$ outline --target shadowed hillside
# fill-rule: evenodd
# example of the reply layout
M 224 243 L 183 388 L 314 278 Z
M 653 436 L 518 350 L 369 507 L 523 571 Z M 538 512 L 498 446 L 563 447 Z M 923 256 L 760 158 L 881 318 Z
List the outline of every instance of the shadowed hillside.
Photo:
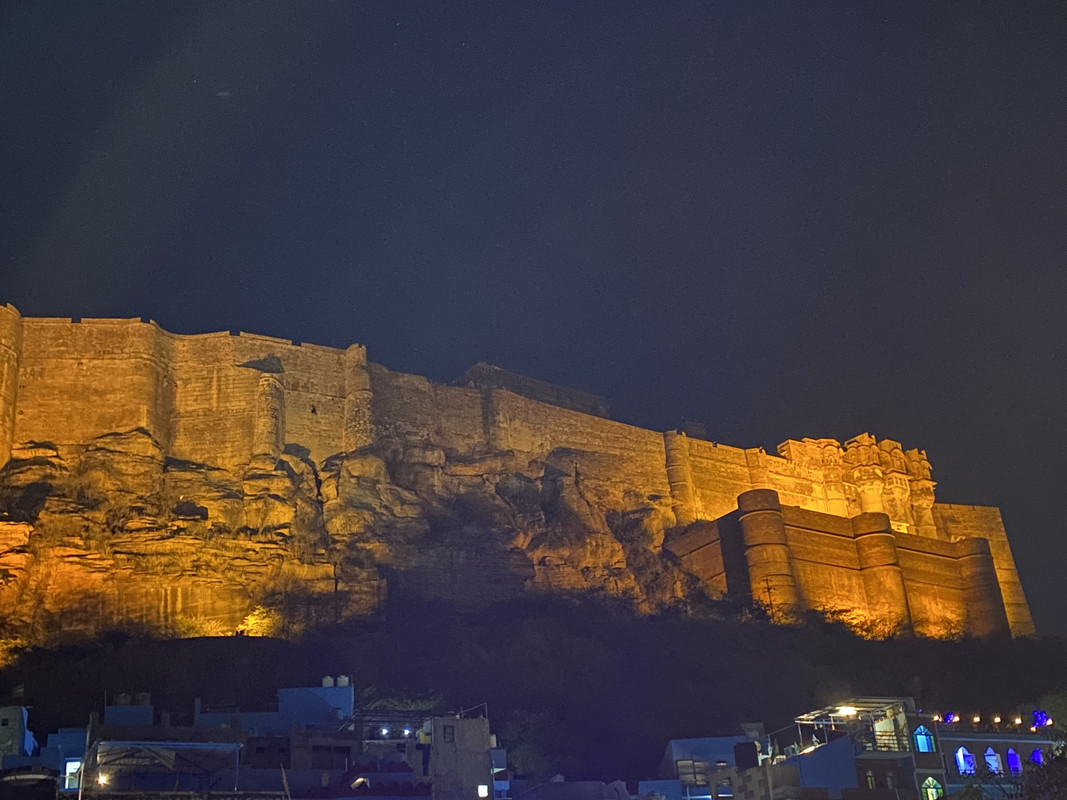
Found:
M 175 724 L 190 720 L 193 697 L 250 708 L 269 705 L 278 686 L 317 684 L 323 675 L 351 674 L 358 693 L 378 696 L 437 695 L 446 710 L 487 702 L 493 727 L 509 749 L 517 771 L 538 774 L 562 772 L 568 776 L 637 779 L 654 775 L 667 738 L 732 732 L 741 720 L 763 720 L 771 730 L 788 724 L 795 714 L 854 695 L 914 695 L 926 709 L 1005 713 L 1067 683 L 1067 644 L 1059 640 L 974 641 L 862 640 L 836 625 L 774 626 L 760 620 L 729 621 L 668 615 L 642 618 L 611 604 L 542 598 L 498 604 L 475 614 L 444 603 L 396 602 L 385 622 L 361 628 L 320 628 L 298 640 L 234 637 L 159 641 L 114 634 L 57 649 L 28 651 L 0 675 L 0 698 L 22 683 L 35 730 L 82 724 L 108 693 L 149 690 L 158 709 L 170 710 Z

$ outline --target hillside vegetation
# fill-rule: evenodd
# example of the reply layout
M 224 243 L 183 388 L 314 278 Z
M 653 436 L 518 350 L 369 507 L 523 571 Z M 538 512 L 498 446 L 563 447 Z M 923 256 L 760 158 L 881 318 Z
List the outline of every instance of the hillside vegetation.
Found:
M 755 617 L 716 619 L 670 614 L 642 618 L 613 603 L 543 598 L 499 603 L 477 612 L 444 603 L 394 603 L 387 618 L 372 625 L 317 628 L 294 640 L 247 636 L 170 640 L 151 639 L 120 632 L 53 648 L 26 650 L 0 674 L 0 699 L 22 685 L 20 702 L 31 706 L 31 728 L 42 734 L 61 725 L 82 725 L 105 698 L 119 692 L 151 691 L 156 708 L 170 711 L 173 724 L 190 723 L 194 696 L 209 702 L 233 702 L 246 710 L 270 705 L 279 686 L 317 685 L 324 675 L 351 674 L 358 697 L 435 697 L 441 710 L 456 710 L 483 702 L 517 772 L 540 776 L 560 772 L 570 778 L 637 779 L 654 776 L 668 738 L 734 733 L 740 721 L 762 720 L 770 731 L 789 724 L 794 715 L 856 695 L 909 695 L 927 710 L 1006 714 L 1030 708 L 1045 694 L 1067 686 L 1067 641 L 1052 639 L 947 642 L 921 639 L 863 640 L 837 625 L 816 622 L 798 627 L 775 626 Z

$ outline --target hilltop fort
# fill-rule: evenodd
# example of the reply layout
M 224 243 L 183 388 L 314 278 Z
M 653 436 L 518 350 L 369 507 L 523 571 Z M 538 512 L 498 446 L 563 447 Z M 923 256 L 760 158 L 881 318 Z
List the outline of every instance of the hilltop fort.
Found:
M 527 592 L 596 592 L 629 599 L 642 611 L 724 596 L 757 603 L 783 621 L 821 610 L 867 632 L 949 636 L 1032 635 L 1034 627 L 997 508 L 937 503 L 926 452 L 863 433 L 843 443 L 828 438 L 785 441 L 775 454 L 708 441 L 699 430 L 655 432 L 612 421 L 601 399 L 480 364 L 449 386 L 375 365 L 360 344 L 341 349 L 237 332 L 176 336 L 149 320 L 25 318 L 3 305 L 0 320 L 0 609 L 12 631 L 40 641 L 58 631 L 136 625 L 167 632 L 231 632 L 265 617 L 293 627 L 378 613 L 396 592 L 482 603 Z

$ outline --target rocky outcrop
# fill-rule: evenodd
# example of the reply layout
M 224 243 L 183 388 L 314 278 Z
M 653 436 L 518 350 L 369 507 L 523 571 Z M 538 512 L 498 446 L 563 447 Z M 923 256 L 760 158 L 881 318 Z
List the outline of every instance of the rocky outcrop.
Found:
M 315 463 L 298 445 L 288 445 L 279 456 L 257 455 L 239 470 L 165 457 L 147 430 L 135 429 L 98 437 L 83 448 L 60 450 L 46 442 L 17 445 L 0 478 L 0 607 L 6 611 L 3 634 L 40 642 L 73 630 L 89 632 L 131 626 L 169 635 L 225 634 L 247 628 L 267 610 L 283 631 L 382 613 L 390 594 L 482 604 L 532 591 L 595 592 L 624 599 L 643 611 L 678 602 L 692 587 L 662 548 L 664 529 L 674 521 L 668 497 L 623 498 L 617 488 L 582 472 L 582 464 L 595 462 L 597 454 L 559 450 L 540 460 L 512 450 L 471 455 L 388 440 Z

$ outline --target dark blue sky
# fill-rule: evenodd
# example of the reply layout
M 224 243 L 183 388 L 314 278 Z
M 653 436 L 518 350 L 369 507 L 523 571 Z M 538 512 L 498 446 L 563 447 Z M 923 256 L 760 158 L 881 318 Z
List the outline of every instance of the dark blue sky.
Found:
M 5 8 L 0 24 L 0 296 L 27 315 L 150 316 L 174 332 L 239 329 L 340 346 L 357 340 L 388 367 L 448 380 L 478 360 L 605 395 L 618 418 L 660 430 L 688 418 L 707 422 L 711 437 L 740 446 L 774 446 L 786 437 L 849 437 L 865 430 L 928 450 L 944 501 L 1001 505 L 1039 629 L 1067 634 L 1060 587 L 1067 565 L 1067 368 L 1067 7 L 1062 3 L 624 3 L 598 3 L 26 3 Z

